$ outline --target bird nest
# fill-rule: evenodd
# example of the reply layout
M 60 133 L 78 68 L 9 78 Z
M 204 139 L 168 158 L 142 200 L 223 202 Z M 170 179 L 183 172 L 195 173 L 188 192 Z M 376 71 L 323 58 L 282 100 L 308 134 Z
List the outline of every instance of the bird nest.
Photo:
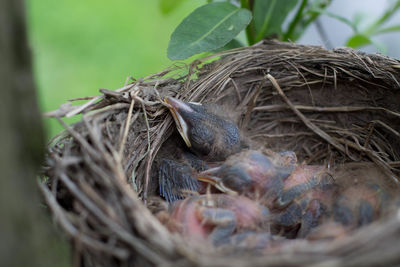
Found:
M 81 105 L 66 104 L 46 115 L 56 117 L 66 130 L 50 142 L 40 188 L 53 217 L 72 243 L 74 264 L 88 266 L 180 265 L 185 266 L 308 266 L 318 264 L 329 266 L 367 266 L 400 263 L 400 211 L 395 207 L 389 215 L 342 238 L 331 241 L 323 240 L 303 243 L 270 253 L 254 255 L 250 252 L 232 255 L 184 242 L 179 235 L 170 233 L 151 212 L 163 208 L 163 201 L 157 201 L 156 158 L 175 129 L 174 123 L 163 101 L 164 96 L 174 96 L 185 101 L 212 102 L 227 106 L 233 111 L 241 129 L 259 148 L 275 151 L 294 150 L 300 162 L 324 165 L 331 169 L 346 164 L 372 164 L 378 174 L 371 178 L 380 180 L 394 193 L 399 185 L 400 164 L 400 61 L 380 55 L 372 55 L 346 48 L 329 50 L 319 47 L 264 41 L 253 46 L 229 51 L 196 61 L 187 67 L 174 67 L 142 79 L 134 80 L 125 86 L 114 91 L 102 89 L 100 96 L 82 99 L 89 101 Z M 72 116 L 83 113 L 81 121 L 70 126 L 59 118 Z M 360 182 L 363 177 L 346 177 L 352 183 Z

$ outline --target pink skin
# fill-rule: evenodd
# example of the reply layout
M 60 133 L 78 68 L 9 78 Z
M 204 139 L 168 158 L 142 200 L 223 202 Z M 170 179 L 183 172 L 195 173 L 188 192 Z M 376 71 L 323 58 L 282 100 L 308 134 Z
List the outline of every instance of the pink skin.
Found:
M 282 208 L 287 206 L 292 202 L 303 198 L 303 196 L 313 194 L 318 194 L 319 190 L 312 190 L 315 188 L 325 179 L 327 178 L 325 168 L 321 166 L 311 165 L 298 165 L 288 178 L 283 179 L 283 188 L 281 193 L 278 199 L 274 203 L 276 208 Z
M 257 229 L 259 225 L 269 219 L 269 210 L 252 200 L 243 196 L 236 196 L 224 195 L 220 194 L 215 196 L 216 206 L 220 208 L 227 209 L 233 211 L 236 217 L 237 223 L 237 227 L 240 228 L 253 229 L 253 230 Z
M 188 198 L 180 202 L 175 205 L 173 210 L 171 214 L 171 219 L 181 227 L 177 230 L 185 236 L 190 236 L 195 239 L 205 240 L 210 233 L 212 229 L 203 224 L 202 221 L 199 210 L 200 208 L 195 201 L 190 201 L 192 200 Z
M 348 187 L 350 188 L 346 189 L 342 196 L 345 196 L 347 200 L 348 199 L 347 203 L 350 204 L 354 210 L 357 206 L 357 201 L 363 200 L 366 201 L 371 204 L 371 205 L 375 211 L 379 210 L 379 209 L 381 202 L 380 196 L 381 192 L 371 187 L 370 187 L 363 185 L 355 185 L 357 186 Z
M 310 181 L 310 178 L 319 176 L 325 172 L 325 168 L 321 166 L 311 165 L 301 165 L 296 168 L 288 178 L 284 180 L 284 191 L 286 191 L 291 188 L 292 188 L 297 185 L 304 184 Z
M 178 232 L 187 238 L 197 240 L 207 240 L 216 228 L 223 227 L 231 221 L 235 223 L 235 231 L 244 229 L 249 230 L 253 230 L 259 228 L 268 218 L 268 212 L 266 208 L 249 199 L 242 197 L 235 197 L 223 194 L 205 195 L 187 198 L 181 201 L 178 201 L 173 204 L 168 224 L 171 231 Z M 206 211 L 215 210 L 215 218 L 205 217 Z M 218 214 L 224 215 L 219 218 Z M 231 215 L 226 217 L 226 214 Z

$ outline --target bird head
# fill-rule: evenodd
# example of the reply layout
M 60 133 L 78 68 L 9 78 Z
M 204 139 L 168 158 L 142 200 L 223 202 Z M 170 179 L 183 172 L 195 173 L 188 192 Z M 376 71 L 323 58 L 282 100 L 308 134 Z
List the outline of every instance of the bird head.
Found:
M 284 166 L 273 159 L 266 156 L 258 151 L 246 150 L 229 157 L 222 165 L 200 172 L 197 177 L 198 180 L 204 182 L 209 183 L 213 185 L 222 192 L 234 194 L 235 192 L 241 194 L 253 193 L 255 192 L 273 194 L 275 195 L 279 193 L 278 191 L 282 189 L 283 183 L 283 179 L 289 176 L 294 166 L 290 165 Z
M 185 102 L 172 97 L 166 97 L 165 102 L 169 105 L 169 109 L 175 122 L 177 129 L 188 147 L 195 153 L 201 157 L 214 161 L 220 161 L 225 159 L 230 155 L 239 151 L 241 146 L 240 133 L 237 125 L 233 122 L 224 118 L 220 115 L 211 112 L 209 108 L 197 103 L 189 102 Z

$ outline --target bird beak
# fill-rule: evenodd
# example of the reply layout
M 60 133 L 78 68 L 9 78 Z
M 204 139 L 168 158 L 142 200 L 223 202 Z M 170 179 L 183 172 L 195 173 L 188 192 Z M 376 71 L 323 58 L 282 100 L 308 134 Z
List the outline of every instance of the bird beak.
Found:
M 188 112 L 194 112 L 194 110 L 188 105 L 184 102 L 172 97 L 165 97 L 164 100 L 169 106 L 169 109 L 176 124 L 178 130 L 183 139 L 188 147 L 191 147 L 191 143 L 188 135 L 188 131 L 189 129 L 187 124 L 184 119 L 180 114 L 180 110 L 184 110 Z
M 233 195 L 237 195 L 238 193 L 235 191 L 225 186 L 222 179 L 212 174 L 214 173 L 220 169 L 220 167 L 215 167 L 199 173 L 197 177 L 197 180 L 207 183 L 211 184 L 216 188 L 222 192 L 225 193 Z

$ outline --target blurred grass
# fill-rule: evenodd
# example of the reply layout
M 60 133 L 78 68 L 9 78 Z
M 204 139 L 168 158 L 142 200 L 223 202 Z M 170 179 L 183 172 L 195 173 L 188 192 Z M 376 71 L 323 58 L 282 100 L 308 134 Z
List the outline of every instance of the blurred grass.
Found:
M 75 0 L 29 0 L 27 2 L 29 34 L 33 52 L 35 77 L 39 92 L 40 105 L 43 112 L 56 109 L 69 98 L 98 95 L 98 88 L 115 89 L 121 87 L 128 76 L 139 78 L 162 70 L 173 63 L 167 58 L 166 53 L 170 35 L 183 18 L 206 1 L 185 1 L 182 5 L 167 16 L 161 14 L 158 1 L 122 0 L 118 1 L 92 0 L 81 1 Z M 49 136 L 54 136 L 63 128 L 54 120 L 45 118 L 45 123 Z M 73 122 L 76 118 L 66 122 Z

